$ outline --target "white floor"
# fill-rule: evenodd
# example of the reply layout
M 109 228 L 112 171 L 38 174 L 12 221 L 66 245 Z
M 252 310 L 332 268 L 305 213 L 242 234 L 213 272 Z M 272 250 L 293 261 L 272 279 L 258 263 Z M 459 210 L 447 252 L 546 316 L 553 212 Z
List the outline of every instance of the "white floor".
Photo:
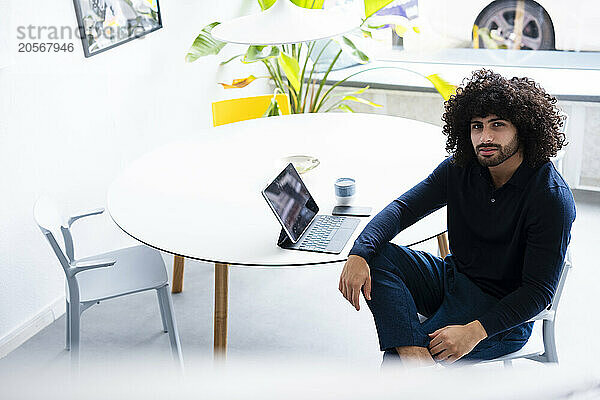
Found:
M 260 360 L 287 362 L 291 360 L 318 365 L 326 363 L 377 372 L 381 359 L 374 324 L 365 303 L 358 313 L 343 299 L 337 289 L 342 264 L 281 270 L 237 268 L 230 268 L 228 362 L 251 362 L 260 364 Z M 577 217 L 572 233 L 573 269 L 567 280 L 557 319 L 557 340 L 562 369 L 588 371 L 597 369 L 596 360 L 600 359 L 600 347 L 594 344 L 600 328 L 600 318 L 596 310 L 600 271 L 597 252 L 600 247 L 600 193 L 576 192 Z M 81 365 L 110 365 L 116 360 L 148 360 L 155 356 L 162 360 L 170 355 L 167 335 L 162 333 L 157 301 L 153 293 L 143 293 L 101 303 L 86 311 L 82 319 Z M 185 291 L 172 297 L 173 299 L 187 369 L 199 368 L 212 360 L 213 270 L 210 264 L 187 261 L 185 273 Z M 68 366 L 69 353 L 64 350 L 64 316 L 0 361 L 0 377 L 20 371 L 24 373 L 34 373 Z M 435 252 L 435 242 L 424 244 L 425 248 Z M 521 361 L 517 366 L 538 365 L 530 361 Z

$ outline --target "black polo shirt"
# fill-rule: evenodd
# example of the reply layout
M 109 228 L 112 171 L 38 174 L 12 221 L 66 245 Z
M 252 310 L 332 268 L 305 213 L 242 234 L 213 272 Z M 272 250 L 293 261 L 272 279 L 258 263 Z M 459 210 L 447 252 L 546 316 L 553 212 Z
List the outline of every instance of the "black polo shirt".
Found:
M 570 189 L 550 161 L 534 169 L 522 163 L 506 184 L 496 190 L 487 167 L 483 167 L 475 160 L 465 167 L 458 167 L 449 156 L 427 178 L 392 202 L 372 219 L 355 242 L 350 254 L 362 256 L 369 262 L 380 246 L 394 238 L 399 232 L 435 210 L 447 205 L 448 233 L 451 253 L 459 271 L 465 274 L 485 292 L 499 298 L 499 303 L 478 319 L 490 336 L 518 325 L 536 315 L 549 305 L 556 289 L 570 236 L 570 229 L 575 217 L 575 203 Z

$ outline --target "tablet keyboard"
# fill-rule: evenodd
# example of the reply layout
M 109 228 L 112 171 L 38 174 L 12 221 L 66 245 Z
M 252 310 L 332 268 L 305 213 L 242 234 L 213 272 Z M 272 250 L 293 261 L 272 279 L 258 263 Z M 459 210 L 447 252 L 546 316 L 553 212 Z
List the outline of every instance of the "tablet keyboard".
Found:
M 312 250 L 316 251 L 321 250 L 325 250 L 330 241 L 346 218 L 346 217 L 341 216 L 319 215 L 307 234 L 297 248 L 301 250 Z

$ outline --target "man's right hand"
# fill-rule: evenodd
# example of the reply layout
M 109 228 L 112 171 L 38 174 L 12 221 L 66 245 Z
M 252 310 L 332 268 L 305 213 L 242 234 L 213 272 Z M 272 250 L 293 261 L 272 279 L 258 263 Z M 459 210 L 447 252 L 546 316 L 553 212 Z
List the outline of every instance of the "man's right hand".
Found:
M 361 289 L 364 285 L 364 295 L 367 300 L 371 300 L 370 294 L 371 290 L 371 284 L 370 269 L 365 259 L 356 255 L 350 255 L 344 267 L 340 277 L 339 288 L 340 291 L 347 300 L 354 306 L 357 311 L 360 310 L 359 300 Z

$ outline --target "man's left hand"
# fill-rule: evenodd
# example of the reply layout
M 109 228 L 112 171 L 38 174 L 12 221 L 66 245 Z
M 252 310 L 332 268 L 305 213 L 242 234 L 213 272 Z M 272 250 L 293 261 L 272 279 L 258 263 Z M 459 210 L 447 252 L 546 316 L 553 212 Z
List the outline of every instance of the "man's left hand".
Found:
M 487 337 L 485 330 L 479 321 L 477 320 L 465 325 L 452 325 L 441 328 L 430 334 L 431 341 L 428 347 L 433 358 L 437 361 L 444 361 L 448 363 L 453 363 L 467 354 L 481 341 Z

